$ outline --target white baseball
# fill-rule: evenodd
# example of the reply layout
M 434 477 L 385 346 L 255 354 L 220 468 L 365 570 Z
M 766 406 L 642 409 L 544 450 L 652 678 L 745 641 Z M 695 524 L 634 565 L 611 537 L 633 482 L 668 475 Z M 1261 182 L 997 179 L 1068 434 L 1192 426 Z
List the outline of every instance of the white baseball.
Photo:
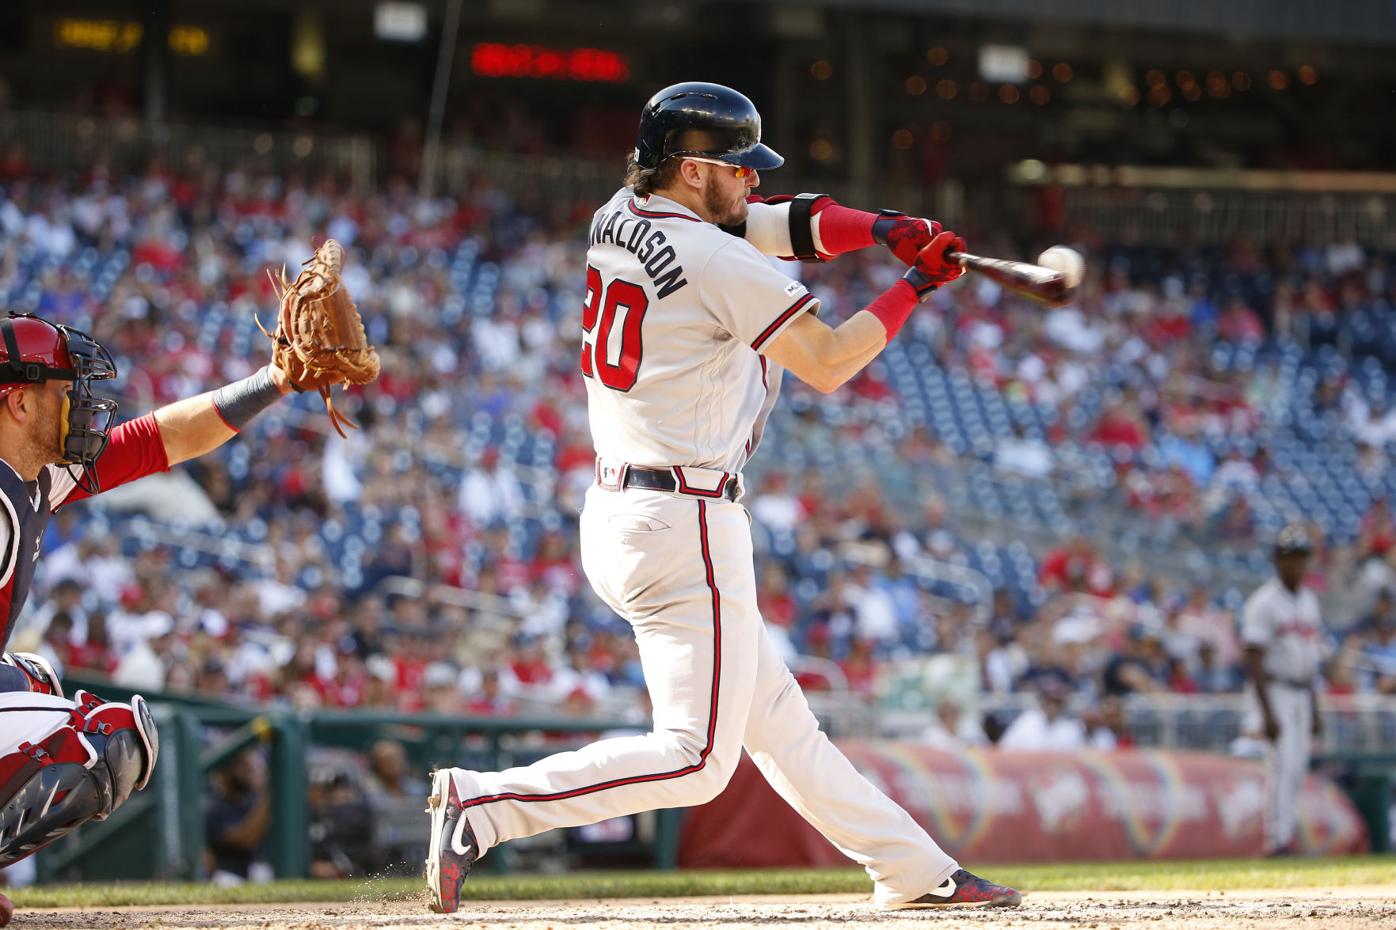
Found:
M 1084 275 L 1084 260 L 1081 254 L 1074 249 L 1061 245 L 1055 245 L 1045 250 L 1038 258 L 1036 263 L 1040 266 L 1054 270 L 1062 274 L 1067 286 L 1074 289 L 1080 285 Z

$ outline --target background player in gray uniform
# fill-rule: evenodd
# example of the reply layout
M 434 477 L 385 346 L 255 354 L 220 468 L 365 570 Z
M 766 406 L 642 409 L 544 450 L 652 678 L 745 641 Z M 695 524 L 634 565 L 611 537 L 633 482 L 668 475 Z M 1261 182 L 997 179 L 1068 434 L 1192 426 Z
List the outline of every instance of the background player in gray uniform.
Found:
M 1322 733 L 1315 686 L 1320 659 L 1321 620 L 1317 596 L 1302 584 L 1312 547 L 1303 527 L 1287 526 L 1277 537 L 1274 549 L 1275 576 L 1253 592 L 1244 605 L 1241 628 L 1248 677 L 1249 729 L 1262 734 L 1268 742 L 1265 839 L 1268 856 L 1295 853 L 1298 802 L 1314 738 Z
M 872 877 L 877 902 L 885 906 L 1018 905 L 1020 894 L 962 870 L 911 817 L 862 776 L 826 737 L 764 628 L 757 603 L 749 514 L 741 504 L 742 470 L 759 443 L 785 368 L 823 392 L 838 388 L 881 352 L 925 295 L 962 272 L 945 254 L 963 241 L 928 220 L 847 209 L 822 194 L 750 202 L 760 171 L 780 166 L 782 158 L 760 142 L 760 117 L 747 97 L 719 85 L 688 82 L 662 90 L 646 104 L 626 184 L 596 214 L 590 230 L 580 366 L 586 384 L 598 472 L 581 516 L 582 565 L 594 589 L 634 630 L 654 711 L 653 733 L 610 740 L 495 774 L 445 768 L 435 773 L 429 807 L 432 834 L 426 876 L 434 910 L 457 910 L 461 882 L 477 857 L 506 840 L 646 810 L 704 803 L 723 790 L 745 749 L 777 792 Z M 834 328 L 817 319 L 819 299 L 768 262 L 767 255 L 822 260 L 881 242 L 912 267 L 873 303 Z

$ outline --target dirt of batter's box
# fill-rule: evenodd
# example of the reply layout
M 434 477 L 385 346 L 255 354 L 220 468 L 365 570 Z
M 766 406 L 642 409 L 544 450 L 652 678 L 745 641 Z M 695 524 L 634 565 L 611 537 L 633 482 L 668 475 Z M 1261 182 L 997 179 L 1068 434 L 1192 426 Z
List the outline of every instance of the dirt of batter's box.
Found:
M 17 912 L 12 927 L 60 930 L 244 930 L 367 930 L 386 927 L 407 930 L 573 930 L 594 927 L 610 930 L 724 930 L 748 927 L 837 930 L 851 926 L 874 926 L 882 930 L 916 928 L 996 930 L 1036 928 L 1096 930 L 1158 930 L 1177 927 L 1187 930 L 1281 930 L 1321 928 L 1340 930 L 1396 930 L 1396 882 L 1389 886 L 1333 889 L 1238 892 L 1105 892 L 1029 893 L 1020 908 L 1007 910 L 976 908 L 888 911 L 875 908 L 866 896 L 835 895 L 777 898 L 766 897 L 602 900 L 581 902 L 466 902 L 456 915 L 432 915 L 420 900 L 322 905 L 188 906 L 33 910 Z

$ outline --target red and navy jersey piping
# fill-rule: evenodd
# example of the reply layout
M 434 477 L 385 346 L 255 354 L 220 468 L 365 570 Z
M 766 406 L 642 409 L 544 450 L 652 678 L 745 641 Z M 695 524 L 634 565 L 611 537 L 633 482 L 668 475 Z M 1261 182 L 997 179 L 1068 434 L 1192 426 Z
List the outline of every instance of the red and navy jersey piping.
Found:
M 807 293 L 784 311 L 752 342 L 751 347 L 758 351 L 773 334 L 779 331 L 782 326 L 790 319 L 805 308 L 817 298 L 811 293 Z
M 646 218 L 678 218 L 693 222 L 703 222 L 696 217 L 676 212 L 647 210 L 638 206 L 637 201 L 632 197 L 628 203 L 628 209 L 635 215 Z

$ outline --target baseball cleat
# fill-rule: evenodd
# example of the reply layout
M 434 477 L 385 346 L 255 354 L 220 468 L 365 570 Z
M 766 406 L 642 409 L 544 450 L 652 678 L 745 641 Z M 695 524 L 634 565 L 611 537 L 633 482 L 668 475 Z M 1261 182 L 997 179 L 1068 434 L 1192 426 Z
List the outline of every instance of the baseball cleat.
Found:
M 959 869 L 936 888 L 901 907 L 973 906 L 1004 907 L 1018 907 L 1021 902 L 1021 895 L 1017 890 L 988 881 L 973 874 L 964 869 Z
M 431 896 L 430 909 L 438 913 L 453 913 L 459 908 L 461 887 L 479 853 L 477 840 L 463 812 L 457 788 L 450 769 L 439 769 L 433 773 L 432 793 L 429 797 L 427 812 L 432 820 L 429 853 L 425 863 L 424 876 Z

